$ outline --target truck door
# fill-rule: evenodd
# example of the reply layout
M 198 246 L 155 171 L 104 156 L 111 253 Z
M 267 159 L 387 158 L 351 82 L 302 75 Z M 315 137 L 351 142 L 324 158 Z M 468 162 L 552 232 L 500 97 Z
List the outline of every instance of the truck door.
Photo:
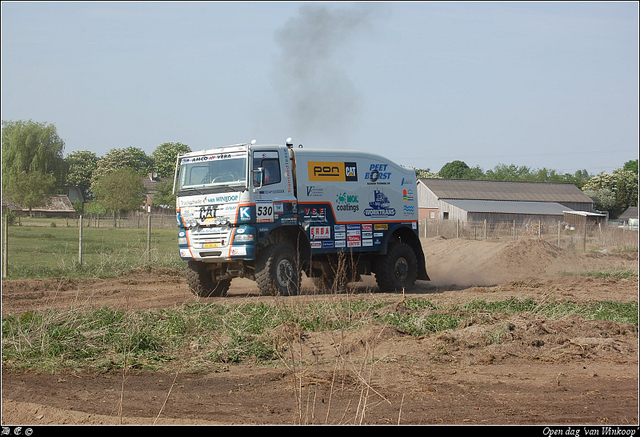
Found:
M 275 148 L 271 149 L 253 150 L 252 159 L 254 197 L 256 205 L 256 221 L 258 225 L 258 240 L 261 240 L 274 226 L 296 225 L 296 220 L 295 216 L 296 212 L 291 163 L 286 149 Z M 262 169 L 260 180 L 258 169 Z

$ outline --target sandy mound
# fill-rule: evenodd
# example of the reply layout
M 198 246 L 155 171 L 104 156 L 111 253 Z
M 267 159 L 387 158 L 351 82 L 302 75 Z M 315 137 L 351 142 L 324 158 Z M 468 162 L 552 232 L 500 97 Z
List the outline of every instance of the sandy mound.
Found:
M 483 286 L 494 285 L 502 282 L 554 276 L 564 271 L 578 271 L 584 268 L 581 257 L 561 249 L 550 243 L 536 239 L 521 239 L 516 241 L 504 242 L 464 240 L 449 240 L 440 237 L 426 240 L 424 244 L 428 272 L 434 285 L 456 284 L 462 286 L 478 285 Z

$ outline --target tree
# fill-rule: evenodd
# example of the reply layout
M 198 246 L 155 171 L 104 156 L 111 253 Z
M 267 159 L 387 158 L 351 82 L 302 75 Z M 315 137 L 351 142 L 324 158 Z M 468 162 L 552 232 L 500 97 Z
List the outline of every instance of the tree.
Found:
M 2 121 L 2 189 L 9 199 L 30 209 L 44 204 L 45 195 L 54 193 L 56 189 L 63 186 L 66 172 L 66 166 L 63 158 L 64 142 L 58 135 L 55 126 L 51 124 L 41 123 L 30 121 Z
M 121 168 L 102 176 L 92 185 L 92 189 L 97 201 L 108 211 L 114 212 L 114 228 L 116 225 L 116 217 L 119 212 L 130 211 L 138 209 L 141 205 L 144 199 L 145 188 L 138 172 L 131 168 Z
M 415 174 L 416 174 L 416 178 L 441 178 L 441 176 L 437 173 L 433 173 L 429 168 L 425 169 L 420 169 L 414 168 Z
M 486 175 L 487 180 L 504 181 L 524 181 L 530 175 L 531 171 L 529 167 L 525 166 L 517 166 L 513 164 L 509 165 L 503 164 L 499 164 L 493 168 L 495 169 L 487 170 Z
M 584 185 L 582 189 L 584 193 L 589 193 L 593 191 L 597 193 L 602 190 L 609 190 L 615 197 L 615 205 L 608 210 L 613 218 L 617 217 L 630 206 L 637 206 L 638 202 L 638 175 L 632 171 L 627 170 L 617 169 L 611 174 L 602 173 L 588 180 Z
M 129 147 L 124 149 L 112 149 L 106 154 L 98 160 L 97 167 L 93 172 L 92 177 L 92 184 L 101 177 L 116 170 L 126 168 L 132 168 L 141 176 L 145 176 L 153 170 L 153 160 L 145 154 L 143 150 L 133 147 Z
M 465 162 L 457 160 L 449 162 L 444 165 L 439 172 L 439 174 L 442 178 L 449 179 L 463 179 L 466 173 L 470 168 Z
M 626 162 L 623 167 L 623 170 L 630 171 L 634 172 L 637 176 L 638 175 L 639 169 L 639 163 L 638 159 L 634 159 L 636 160 L 631 160 Z
M 97 168 L 98 162 L 98 158 L 96 154 L 90 151 L 77 151 L 68 155 L 65 159 L 68 168 L 68 172 L 66 181 L 67 185 L 79 186 L 83 191 L 84 196 L 86 200 L 92 197 L 90 190 L 93 173 Z
M 168 207 L 175 210 L 176 204 L 176 197 L 173 191 L 173 180 L 168 180 L 163 182 L 162 182 L 156 186 L 156 192 L 153 198 L 152 202 L 153 206 L 158 207 Z
M 153 152 L 151 156 L 154 164 L 154 171 L 157 173 L 159 177 L 164 178 L 173 177 L 175 172 L 176 160 L 178 153 L 183 154 L 191 151 L 190 147 L 181 143 L 166 142 L 159 145 Z
M 599 211 L 610 211 L 614 209 L 616 205 L 616 198 L 615 194 L 611 189 L 607 188 L 602 188 L 598 190 L 594 190 L 588 189 L 583 191 L 585 195 L 591 198 L 594 202 L 594 208 Z

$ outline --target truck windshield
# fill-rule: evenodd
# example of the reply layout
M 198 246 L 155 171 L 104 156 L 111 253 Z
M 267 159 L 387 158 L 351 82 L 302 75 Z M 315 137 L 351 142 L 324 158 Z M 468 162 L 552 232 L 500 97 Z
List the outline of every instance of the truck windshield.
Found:
M 240 190 L 247 187 L 247 153 L 230 153 L 228 154 L 206 155 L 195 157 L 183 158 L 180 165 L 180 170 L 178 186 L 178 191 L 214 188 Z

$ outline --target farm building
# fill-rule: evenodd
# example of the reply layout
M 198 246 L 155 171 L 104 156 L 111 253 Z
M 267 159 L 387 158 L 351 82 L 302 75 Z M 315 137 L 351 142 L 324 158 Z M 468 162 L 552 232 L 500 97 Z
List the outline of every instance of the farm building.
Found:
M 166 178 L 164 179 L 158 177 L 156 173 L 149 173 L 147 177 L 142 178 L 143 185 L 146 191 L 145 195 L 145 199 L 141 207 L 145 212 L 158 212 L 159 208 L 153 207 L 153 200 L 154 196 L 157 192 L 158 185 L 168 180 Z
M 75 217 L 75 211 L 72 204 L 67 195 L 50 195 L 45 196 L 44 205 L 30 209 L 31 211 L 19 204 L 15 203 L 11 203 L 3 197 L 2 200 L 2 209 L 4 214 L 6 209 L 16 214 L 23 215 L 30 214 L 37 217 Z
M 487 221 L 488 223 L 507 222 L 524 223 L 530 221 L 563 221 L 565 211 L 580 211 L 593 212 L 593 201 L 573 184 L 560 183 L 512 182 L 500 181 L 466 180 L 420 178 L 417 187 L 418 201 L 421 220 L 459 220 L 463 222 Z
M 579 227 L 584 229 L 585 224 L 589 226 L 596 226 L 600 224 L 604 224 L 606 222 L 607 214 L 601 213 L 590 212 L 582 211 L 564 211 L 564 223 L 565 223 L 574 227 Z
M 620 223 L 620 226 L 625 227 L 636 230 L 638 229 L 638 220 L 639 216 L 638 207 L 630 207 L 622 214 L 618 217 L 617 222 Z

